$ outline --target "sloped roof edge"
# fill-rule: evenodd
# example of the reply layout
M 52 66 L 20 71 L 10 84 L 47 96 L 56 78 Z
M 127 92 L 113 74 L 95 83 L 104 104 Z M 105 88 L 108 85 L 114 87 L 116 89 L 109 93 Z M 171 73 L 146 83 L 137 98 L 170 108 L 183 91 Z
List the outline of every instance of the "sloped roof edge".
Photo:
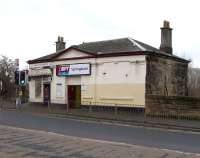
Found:
M 188 60 L 184 59 L 172 54 L 170 54 L 163 52 L 156 48 L 142 42 L 133 39 L 128 37 L 129 38 L 124 38 L 109 40 L 93 42 L 83 43 L 79 45 L 73 45 L 66 49 L 35 59 L 27 61 L 28 64 L 56 61 L 57 59 L 54 58 L 56 58 L 63 54 L 67 51 L 73 49 L 80 51 L 89 55 L 83 58 L 95 57 L 93 58 L 100 57 L 104 57 L 130 55 L 144 54 L 162 56 L 175 59 L 184 62 L 191 62 Z M 66 59 L 58 59 L 60 60 L 68 60 Z M 74 58 L 72 59 L 76 59 L 78 58 Z

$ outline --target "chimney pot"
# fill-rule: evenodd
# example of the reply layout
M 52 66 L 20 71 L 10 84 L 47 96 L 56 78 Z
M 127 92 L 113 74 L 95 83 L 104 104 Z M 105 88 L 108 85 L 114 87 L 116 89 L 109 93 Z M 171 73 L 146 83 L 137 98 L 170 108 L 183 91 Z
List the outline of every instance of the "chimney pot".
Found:
M 163 23 L 163 28 L 170 28 L 170 22 L 165 20 Z
M 60 39 L 62 43 L 64 39 L 64 38 L 62 36 Z
M 60 36 L 58 36 L 58 43 L 60 40 Z
M 167 53 L 172 54 L 173 50 L 172 45 L 172 28 L 170 28 L 170 22 L 165 20 L 163 23 L 163 27 L 161 29 L 161 41 L 160 50 Z
M 56 43 L 56 52 L 60 51 L 61 50 L 65 49 L 65 45 L 64 38 L 59 36 L 58 35 L 58 40 L 54 43 Z

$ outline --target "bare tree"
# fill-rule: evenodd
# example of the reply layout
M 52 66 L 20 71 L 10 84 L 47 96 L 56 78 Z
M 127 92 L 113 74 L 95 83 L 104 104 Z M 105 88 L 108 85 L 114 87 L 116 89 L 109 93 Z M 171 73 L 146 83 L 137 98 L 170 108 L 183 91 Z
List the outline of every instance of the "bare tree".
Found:
M 5 56 L 1 55 L 0 58 L 0 97 L 11 97 L 15 95 L 15 85 L 14 81 L 15 83 L 14 75 L 15 69 L 15 65 L 14 61 Z
M 188 94 L 189 96 L 200 97 L 200 68 L 193 68 L 193 62 L 191 61 L 190 65 L 189 63 L 188 72 Z
M 191 97 L 192 96 L 200 97 L 200 68 L 195 68 L 189 67 L 188 70 L 188 93 Z
M 188 78 L 187 83 L 188 91 L 188 95 L 191 96 L 196 97 L 200 97 L 200 68 L 194 68 L 193 60 L 192 59 L 188 54 L 188 53 L 183 52 L 180 56 L 185 59 L 189 60 L 190 62 L 188 66 L 188 76 L 187 76 Z

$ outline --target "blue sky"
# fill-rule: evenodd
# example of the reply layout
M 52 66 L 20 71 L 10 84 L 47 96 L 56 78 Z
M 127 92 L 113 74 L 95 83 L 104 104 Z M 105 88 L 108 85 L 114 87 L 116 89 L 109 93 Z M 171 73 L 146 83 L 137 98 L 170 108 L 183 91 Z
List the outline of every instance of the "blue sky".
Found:
M 25 61 L 32 59 L 51 53 L 55 51 L 55 42 L 58 36 L 64 36 L 67 47 L 73 44 L 78 44 L 85 42 L 127 37 L 131 37 L 135 39 L 146 43 L 158 48 L 160 44 L 160 28 L 164 20 L 170 21 L 171 26 L 173 29 L 173 44 L 174 54 L 193 60 L 193 66 L 200 67 L 200 22 L 199 17 L 200 13 L 198 0 L 150 0 L 152 1 L 146 0 L 97 0 L 0 0 L 0 18 L 1 22 L 0 29 L 0 53 L 14 59 L 19 57 L 20 61 L 20 67 L 22 68 L 26 67 Z

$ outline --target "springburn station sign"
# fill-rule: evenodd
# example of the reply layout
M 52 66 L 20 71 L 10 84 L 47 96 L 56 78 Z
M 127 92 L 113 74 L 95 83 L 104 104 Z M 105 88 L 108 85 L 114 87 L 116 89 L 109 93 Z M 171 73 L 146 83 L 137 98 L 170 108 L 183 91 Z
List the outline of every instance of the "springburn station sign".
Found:
M 57 76 L 66 76 L 81 75 L 90 75 L 91 71 L 91 65 L 88 63 L 84 63 L 82 64 L 77 64 L 61 65 L 57 65 L 56 68 L 56 72 Z

